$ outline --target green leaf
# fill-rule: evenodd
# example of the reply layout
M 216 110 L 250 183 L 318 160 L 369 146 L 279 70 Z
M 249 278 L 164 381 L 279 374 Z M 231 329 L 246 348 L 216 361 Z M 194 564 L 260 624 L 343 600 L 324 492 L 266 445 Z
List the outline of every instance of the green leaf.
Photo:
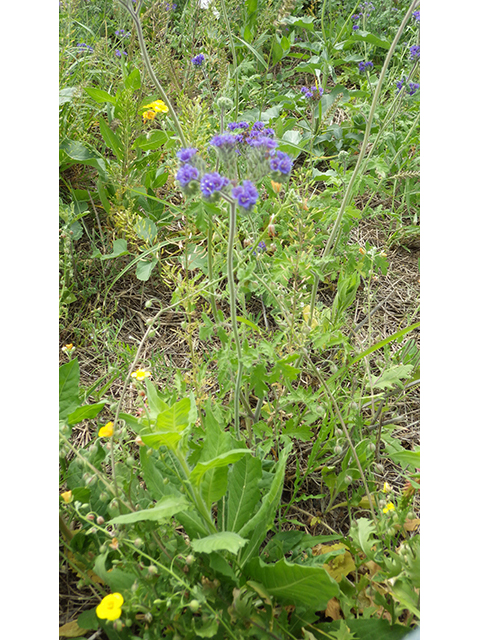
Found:
M 109 521 L 109 524 L 131 524 L 136 522 L 145 521 L 167 522 L 173 516 L 191 506 L 185 496 L 179 495 L 168 495 L 163 497 L 152 509 L 145 509 L 127 514 L 118 516 Z
M 419 602 L 419 595 L 413 590 L 410 582 L 404 578 L 400 577 L 395 580 L 392 588 L 394 595 L 403 606 L 420 619 Z
M 261 333 L 261 329 L 255 324 L 249 320 L 245 318 L 238 316 L 236 318 L 237 322 L 244 324 L 252 329 Z
M 350 528 L 350 535 L 354 542 L 365 554 L 368 558 L 375 541 L 371 539 L 375 530 L 375 526 L 373 522 L 365 518 L 360 518 L 356 521 L 358 525 Z
M 343 620 L 329 623 L 321 623 L 315 624 L 324 638 L 323 634 L 329 634 L 337 639 L 343 637 L 338 633 L 341 633 L 341 627 L 347 625 L 349 631 L 352 633 L 355 640 L 401 640 L 410 634 L 411 628 L 397 624 L 391 625 L 386 619 L 370 618 L 369 619 L 361 618 L 355 619 L 351 618 L 347 621 Z
M 154 258 L 151 260 L 142 260 L 137 263 L 136 270 L 136 276 L 138 280 L 143 281 L 148 281 L 154 269 L 158 263 L 158 258 Z
M 346 50 L 358 42 L 367 42 L 374 45 L 387 50 L 391 47 L 391 42 L 385 38 L 381 38 L 375 35 L 362 30 L 358 30 L 352 34 L 348 40 L 343 44 L 343 49 Z
M 248 541 L 237 534 L 237 533 L 226 531 L 213 534 L 200 539 L 191 540 L 191 545 L 194 551 L 198 553 L 210 553 L 221 550 L 228 551 L 234 554 L 236 554 Z
M 373 376 L 372 381 L 372 386 L 375 388 L 382 389 L 393 388 L 398 385 L 402 386 L 402 379 L 410 377 L 411 373 L 413 369 L 413 365 L 394 365 L 387 369 L 379 376 Z
M 80 406 L 75 409 L 72 413 L 68 414 L 68 424 L 71 426 L 77 424 L 85 419 L 92 419 L 96 417 L 102 410 L 106 402 L 102 400 L 102 402 L 89 405 Z
M 242 527 L 239 532 L 240 535 L 246 537 L 260 524 L 265 528 L 265 534 L 269 527 L 282 493 L 285 469 L 289 453 L 293 445 L 290 441 L 289 443 L 285 445 L 280 454 L 273 481 L 268 492 L 264 497 L 260 508 L 255 515 L 248 520 Z
M 265 61 L 264 59 L 258 51 L 251 45 L 247 42 L 241 38 L 233 34 L 233 37 L 237 39 L 251 51 L 260 63 L 261 63 L 265 70 L 268 70 L 268 65 Z
M 103 255 L 99 258 L 102 260 L 113 259 L 125 255 L 129 253 L 127 247 L 127 241 L 123 239 L 118 239 L 113 241 L 113 248 L 112 253 Z
M 99 620 L 96 614 L 96 608 L 95 608 L 84 611 L 78 616 L 77 621 L 78 626 L 82 629 L 91 630 L 96 630 L 99 625 Z
M 74 411 L 80 404 L 78 389 L 80 376 L 78 359 L 76 358 L 63 365 L 59 369 L 59 403 L 60 407 L 59 416 L 60 419 L 66 419 L 68 415 Z
M 99 124 L 100 131 L 105 143 L 114 153 L 118 161 L 122 161 L 124 156 L 123 146 L 119 138 L 106 123 L 103 118 L 99 116 L 98 120 Z
M 191 408 L 191 398 L 184 398 L 177 402 L 168 409 L 157 416 L 156 425 L 158 429 L 173 430 L 173 431 L 182 432 L 190 423 L 191 418 L 190 414 Z
M 203 475 L 210 469 L 212 469 L 226 466 L 237 461 L 246 454 L 251 454 L 252 452 L 248 449 L 235 449 L 219 455 L 212 459 L 205 462 L 198 462 L 192 470 L 190 476 L 191 483 L 199 484 Z
M 325 610 L 330 599 L 338 595 L 340 591 L 337 582 L 331 578 L 323 567 L 305 566 L 288 562 L 284 558 L 272 565 L 265 564 L 260 558 L 256 558 L 247 564 L 246 570 L 253 579 L 263 584 L 270 596 L 283 603 L 303 607 L 310 611 Z
M 299 16 L 301 17 L 293 16 L 284 16 L 281 21 L 283 23 L 288 24 L 311 31 L 314 31 L 314 22 L 315 18 L 310 16 Z
M 260 490 L 258 484 L 262 476 L 262 469 L 260 459 L 252 456 L 245 456 L 234 464 L 229 471 L 228 479 L 227 524 L 226 528 L 230 531 L 238 532 L 251 518 L 255 508 L 260 499 Z
M 420 450 L 419 448 L 413 451 L 407 450 L 394 438 L 385 435 L 383 438 L 385 445 L 385 449 L 389 457 L 394 462 L 401 465 L 404 468 L 409 465 L 416 469 L 420 467 Z
M 156 388 L 154 386 L 150 379 L 147 377 L 144 382 L 145 382 L 147 396 L 149 408 L 149 413 L 151 418 L 156 418 L 158 414 L 165 411 L 169 409 L 168 404 L 161 399 Z
M 155 130 L 144 135 L 139 136 L 135 141 L 132 146 L 133 149 L 140 149 L 143 151 L 154 150 L 158 148 L 167 142 L 169 138 L 167 134 L 163 131 L 159 130 Z
M 105 102 L 113 103 L 115 106 L 116 102 L 116 98 L 112 96 L 105 91 L 96 88 L 86 87 L 85 92 L 97 102 L 101 104 Z

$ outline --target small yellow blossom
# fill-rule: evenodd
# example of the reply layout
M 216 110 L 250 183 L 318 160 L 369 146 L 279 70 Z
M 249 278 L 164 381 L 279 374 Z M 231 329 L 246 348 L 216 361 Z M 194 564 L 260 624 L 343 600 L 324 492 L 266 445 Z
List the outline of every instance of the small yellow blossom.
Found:
M 395 508 L 394 503 L 390 502 L 383 508 L 383 513 L 385 513 L 385 514 L 389 511 L 393 510 L 394 512 Z
M 117 550 L 119 546 L 118 538 L 114 537 L 109 545 L 112 549 Z
M 386 494 L 390 493 L 392 491 L 392 487 L 387 483 L 389 482 L 384 482 L 383 488 L 383 492 Z
M 359 252 L 363 255 L 367 254 L 366 253 L 364 248 L 363 247 L 359 247 Z
M 75 351 L 75 346 L 72 344 L 68 344 L 62 347 L 62 351 L 66 353 L 73 353 L 71 352 Z
M 98 436 L 101 437 L 112 437 L 114 432 L 113 426 L 113 422 L 108 422 L 108 423 L 99 429 Z
M 140 381 L 144 380 L 146 377 L 150 377 L 151 376 L 151 372 L 140 369 L 130 375 L 132 376 L 131 377 L 135 378 Z
M 114 593 L 108 595 L 104 597 L 96 609 L 96 613 L 99 618 L 103 619 L 107 619 L 111 621 L 118 619 L 122 614 L 121 608 L 124 602 L 123 596 L 119 593 Z
M 73 499 L 72 491 L 70 490 L 62 493 L 61 496 L 65 502 L 65 503 L 69 504 Z
M 271 184 L 273 191 L 277 194 L 279 194 L 281 190 L 282 186 L 282 184 L 280 183 L 274 182 L 276 181 L 271 180 Z
M 135 439 L 135 443 L 139 446 L 145 446 L 145 444 L 142 440 L 140 436 L 137 436 Z
M 162 100 L 158 100 L 143 107 L 145 110 L 143 116 L 144 122 L 147 120 L 153 120 L 157 113 L 168 113 L 169 109 Z

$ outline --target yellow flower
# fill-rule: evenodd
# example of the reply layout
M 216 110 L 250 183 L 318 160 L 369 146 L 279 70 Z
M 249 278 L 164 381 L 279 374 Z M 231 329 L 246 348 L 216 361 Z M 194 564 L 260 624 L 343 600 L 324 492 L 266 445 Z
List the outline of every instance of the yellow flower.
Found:
M 274 182 L 276 181 L 271 180 L 271 184 L 273 191 L 277 194 L 279 194 L 281 190 L 282 186 L 282 184 L 280 183 Z
M 108 423 L 99 429 L 98 436 L 101 437 L 109 437 L 113 436 L 114 431 L 113 426 L 113 422 L 108 422 Z
M 156 113 L 168 113 L 169 109 L 168 108 L 162 100 L 157 100 L 150 104 L 144 106 L 143 108 L 146 109 L 150 109 L 154 111 Z
M 144 380 L 147 377 L 151 376 L 151 372 L 140 369 L 130 375 L 140 381 Z
M 392 487 L 387 483 L 389 482 L 384 482 L 383 488 L 383 492 L 386 494 L 390 493 L 392 491 Z
M 65 503 L 69 504 L 73 500 L 72 491 L 70 490 L 62 493 L 61 496 L 65 502 Z
M 109 545 L 112 549 L 117 550 L 119 546 L 118 538 L 114 537 Z
M 390 502 L 383 508 L 383 513 L 385 513 L 385 514 L 389 511 L 393 510 L 394 512 L 395 508 L 394 503 Z
M 145 123 L 148 120 L 152 120 L 154 119 L 156 115 L 155 111 L 151 110 L 149 110 L 143 113 L 143 119 Z
M 123 596 L 119 593 L 114 593 L 108 595 L 104 597 L 100 603 L 96 608 L 96 613 L 99 618 L 103 619 L 107 619 L 111 621 L 118 619 L 122 614 L 121 608 L 124 602 Z
M 63 352 L 68 352 L 70 353 L 74 351 L 75 349 L 74 345 L 72 344 L 68 344 L 62 347 L 62 349 Z

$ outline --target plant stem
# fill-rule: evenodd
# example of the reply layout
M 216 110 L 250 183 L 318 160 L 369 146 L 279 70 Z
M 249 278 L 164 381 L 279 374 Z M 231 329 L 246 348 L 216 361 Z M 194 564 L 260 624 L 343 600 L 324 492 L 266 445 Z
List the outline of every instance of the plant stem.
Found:
M 228 16 L 226 7 L 225 0 L 220 0 L 222 8 L 222 11 L 229 37 L 233 60 L 233 68 L 234 66 L 233 74 L 235 78 L 235 122 L 238 118 L 239 104 L 239 87 L 238 82 L 237 61 L 235 47 L 231 30 L 230 25 L 230 20 Z
M 387 69 L 401 35 L 419 0 L 413 0 L 401 24 L 386 56 L 379 78 L 373 98 L 362 144 L 356 164 L 348 185 L 333 227 L 323 253 L 323 257 L 327 256 L 334 251 L 338 241 L 340 225 L 346 208 L 350 200 L 355 182 L 360 172 L 360 168 L 365 154 L 376 108 Z
M 236 204 L 233 200 L 230 204 L 230 217 L 227 256 L 227 270 L 229 290 L 231 318 L 232 329 L 238 358 L 237 375 L 234 394 L 234 420 L 236 436 L 239 440 L 240 436 L 239 415 L 239 404 L 241 381 L 243 368 L 241 347 L 236 316 L 236 293 L 233 269 L 233 254 L 236 231 Z
M 160 94 L 163 101 L 168 108 L 174 123 L 178 135 L 183 146 L 187 148 L 187 143 L 182 128 L 175 111 L 169 100 L 167 95 L 159 81 L 153 69 L 143 36 L 143 32 L 139 16 L 141 5 L 141 1 L 135 12 L 128 0 L 117 0 L 129 13 L 133 20 L 137 33 L 140 48 L 145 65 L 152 80 Z

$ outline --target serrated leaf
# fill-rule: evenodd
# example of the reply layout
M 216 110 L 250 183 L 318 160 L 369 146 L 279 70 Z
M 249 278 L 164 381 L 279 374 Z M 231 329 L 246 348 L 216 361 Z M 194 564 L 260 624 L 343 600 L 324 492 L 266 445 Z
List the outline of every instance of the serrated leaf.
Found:
M 179 512 L 191 506 L 185 496 L 179 495 L 168 495 L 163 497 L 152 509 L 146 509 L 118 516 L 109 521 L 109 524 L 129 524 L 142 521 L 147 521 L 166 522 L 173 516 Z
M 402 384 L 402 380 L 409 377 L 413 369 L 413 365 L 408 364 L 406 365 L 395 365 L 387 369 L 379 376 L 373 376 L 372 385 L 374 388 L 381 389 L 394 388 L 394 387 Z
M 371 539 L 375 530 L 375 526 L 373 522 L 365 518 L 360 518 L 356 521 L 358 526 L 350 528 L 350 534 L 355 544 L 364 552 L 367 557 L 369 556 L 374 543 Z
M 260 558 L 256 558 L 247 565 L 246 570 L 254 579 L 264 585 L 269 595 L 282 603 L 305 607 L 308 611 L 325 610 L 329 600 L 338 595 L 340 591 L 338 585 L 322 567 L 304 566 L 289 562 L 284 558 L 272 565 L 267 565 Z
M 221 550 L 230 552 L 236 554 L 248 541 L 236 533 L 227 531 L 213 534 L 200 539 L 191 540 L 191 545 L 194 551 L 198 553 L 210 553 Z

